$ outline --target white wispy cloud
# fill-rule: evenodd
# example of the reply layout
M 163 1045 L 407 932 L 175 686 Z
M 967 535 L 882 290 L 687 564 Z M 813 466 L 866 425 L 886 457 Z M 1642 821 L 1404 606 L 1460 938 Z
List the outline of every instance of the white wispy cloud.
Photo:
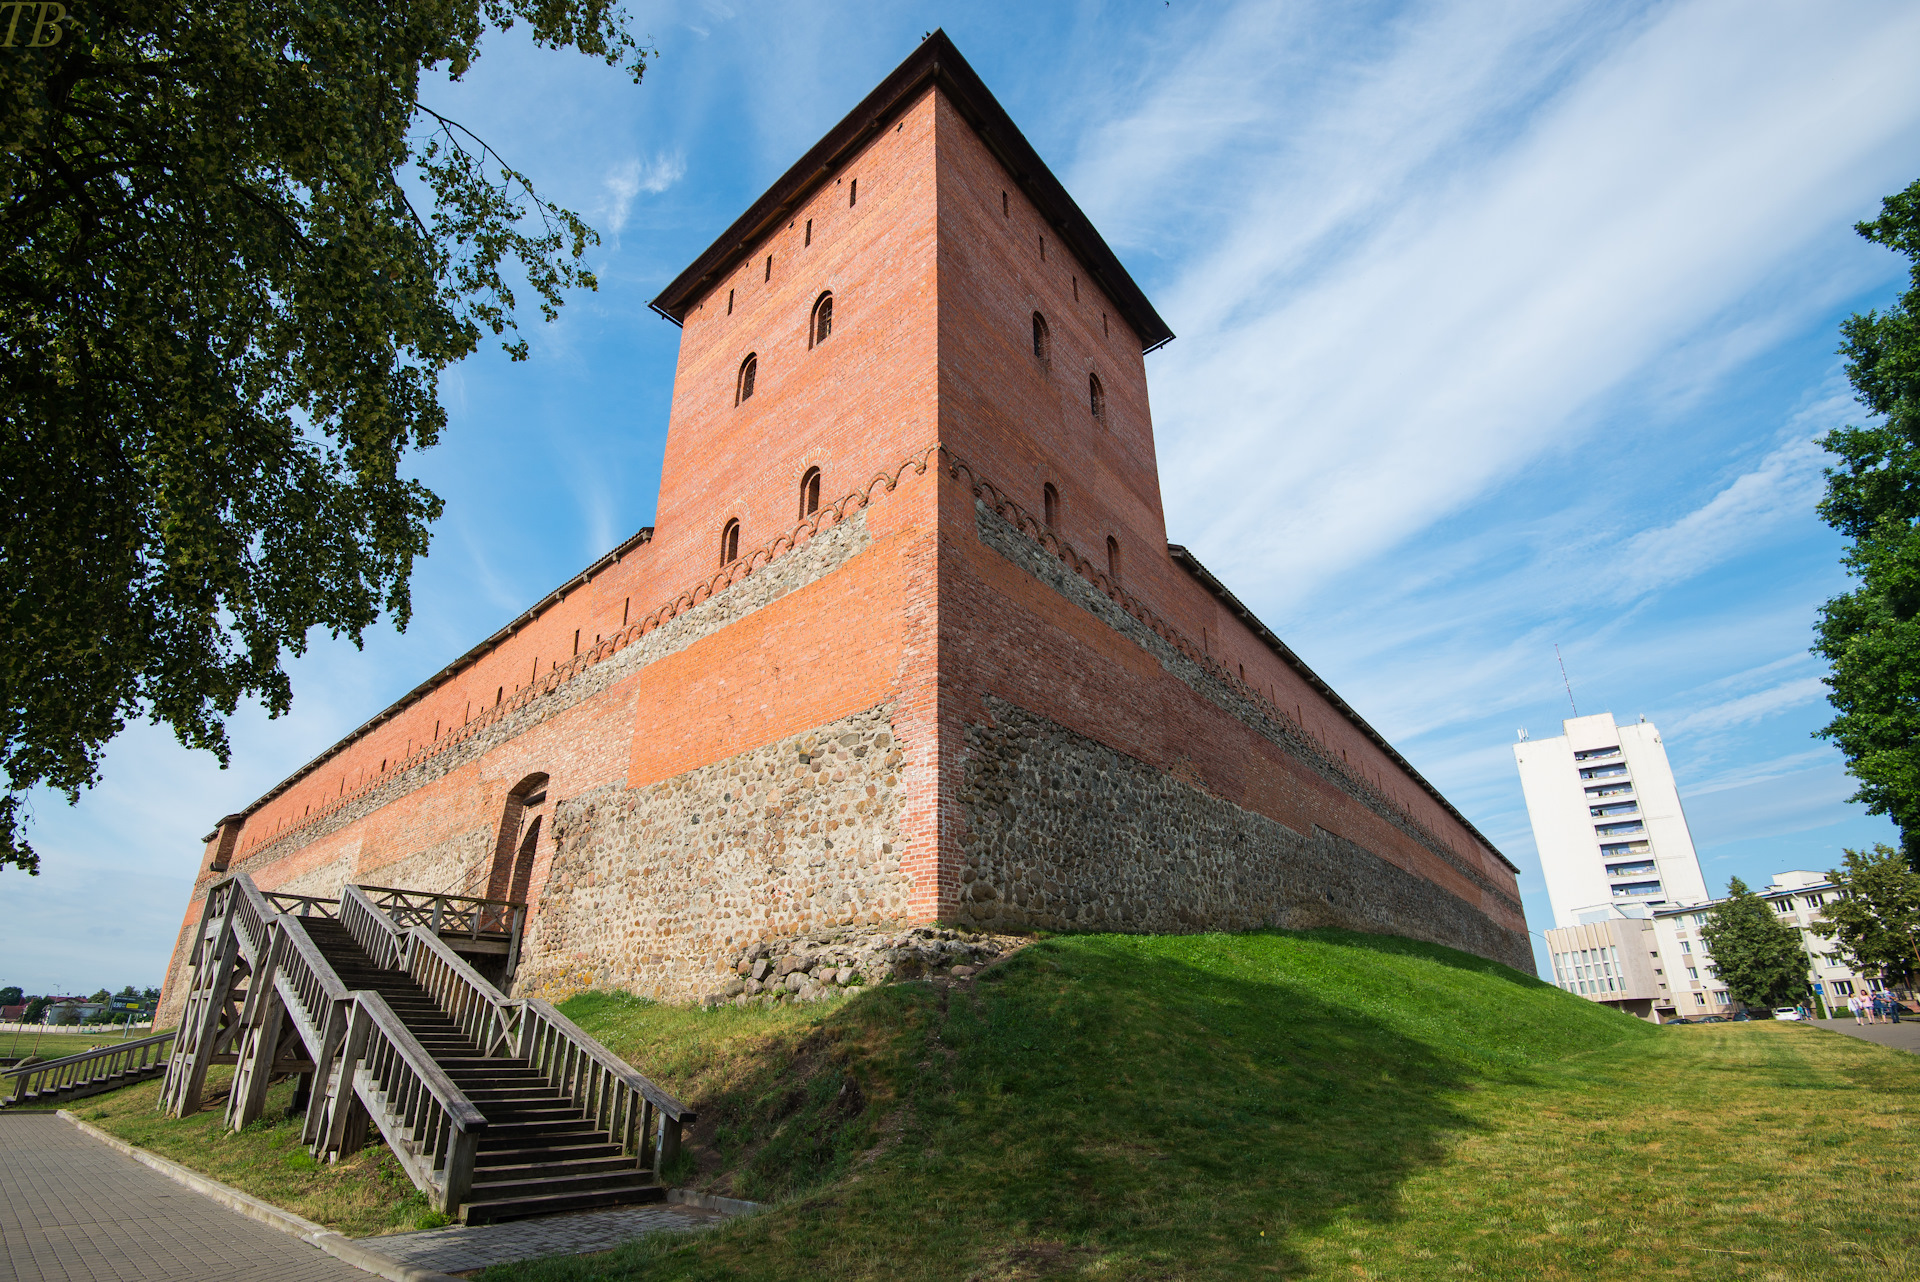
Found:
M 609 233 L 616 236 L 626 227 L 634 200 L 642 194 L 655 195 L 666 191 L 686 175 L 685 156 L 676 152 L 647 159 L 630 157 L 612 167 L 603 178 L 604 197 L 602 215 Z
M 1625 601 L 1642 593 L 1686 580 L 1748 546 L 1778 520 L 1801 516 L 1813 506 L 1823 487 L 1822 468 L 1829 457 L 1811 440 L 1792 440 L 1769 453 L 1754 470 L 1740 475 L 1704 504 L 1667 525 L 1632 536 L 1617 559 L 1613 597 Z
M 1701 733 L 1751 724 L 1773 714 L 1823 698 L 1827 690 L 1820 677 L 1814 676 L 1795 679 L 1733 699 L 1699 708 L 1667 724 L 1664 732 L 1670 734 Z
M 1920 40 L 1920 9 L 1885 7 L 1820 12 L 1776 4 L 1740 10 L 1699 3 L 1668 6 L 1588 35 L 1595 11 L 1578 6 L 1428 6 L 1396 25 L 1341 91 L 1259 120 L 1212 110 L 1209 90 L 1265 55 L 1287 65 L 1288 20 L 1247 6 L 1103 137 L 1147 142 L 1090 149 L 1075 176 L 1118 208 L 1122 224 L 1193 234 L 1146 210 L 1167 191 L 1200 183 L 1217 193 L 1216 209 L 1194 219 L 1205 237 L 1162 300 L 1182 340 L 1155 361 L 1169 523 L 1255 595 L 1292 602 L 1463 508 L 1540 457 L 1582 445 L 1613 402 L 1676 380 L 1675 352 L 1699 369 L 1723 368 L 1717 348 L 1755 343 L 1740 306 L 1765 293 L 1771 333 L 1861 284 L 1856 269 L 1793 259 L 1811 239 L 1858 216 L 1862 173 L 1884 190 L 1903 169 L 1920 97 L 1903 52 Z

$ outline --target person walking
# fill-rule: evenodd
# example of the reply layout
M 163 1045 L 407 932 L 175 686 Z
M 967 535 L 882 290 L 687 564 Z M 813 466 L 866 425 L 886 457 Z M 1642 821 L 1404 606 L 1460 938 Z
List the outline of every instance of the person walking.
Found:
M 1865 1025 L 1863 1006 L 1863 998 L 1861 994 L 1856 993 L 1849 996 L 1848 1007 L 1854 1018 L 1857 1026 Z

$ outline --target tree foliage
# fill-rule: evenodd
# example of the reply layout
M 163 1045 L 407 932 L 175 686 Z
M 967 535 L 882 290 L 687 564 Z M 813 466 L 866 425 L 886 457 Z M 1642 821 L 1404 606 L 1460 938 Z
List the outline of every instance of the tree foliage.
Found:
M 1856 225 L 1860 235 L 1905 255 L 1911 263 L 1908 289 L 1891 308 L 1851 316 L 1841 327 L 1847 372 L 1856 395 L 1877 422 L 1833 430 L 1820 442 L 1841 461 L 1827 470 L 1827 490 L 1819 506 L 1820 516 L 1851 540 L 1842 561 L 1860 586 L 1827 602 L 1820 612 L 1815 650 L 1830 662 L 1829 699 L 1837 715 L 1820 733 L 1838 744 L 1860 786 L 1855 799 L 1898 824 L 1909 865 L 1920 872 L 1920 216 L 1920 181 L 1884 201 L 1880 218 Z
M 1732 998 L 1748 1006 L 1772 1008 L 1802 1001 L 1808 990 L 1809 961 L 1797 930 L 1778 919 L 1773 910 L 1739 878 L 1729 882 L 1728 898 L 1708 913 L 1700 932 Z
M 1842 957 L 1852 969 L 1898 984 L 1907 984 L 1920 968 L 1920 878 L 1896 849 L 1878 842 L 1870 853 L 1848 849 L 1844 853 L 1844 868 L 1829 872 L 1829 878 L 1846 894 L 1822 906 L 1823 924 L 1815 928 L 1825 937 L 1837 940 Z
M 572 48 L 641 76 L 647 57 L 611 0 L 88 0 L 47 40 L 32 4 L 0 66 L 0 385 L 5 425 L 0 557 L 7 611 L 0 655 L 1 863 L 38 867 L 22 828 L 25 790 L 47 784 L 73 799 L 96 779 L 101 748 L 131 717 L 148 716 L 227 761 L 224 720 L 247 697 L 279 715 L 292 697 L 281 655 L 302 653 L 311 628 L 355 640 L 384 612 L 405 627 L 410 573 L 442 503 L 401 469 L 406 452 L 434 445 L 446 418 L 436 399 L 438 374 L 493 333 L 517 360 L 527 355 L 515 325 L 516 281 L 551 320 L 567 287 L 595 285 L 581 255 L 598 237 L 576 214 L 537 197 L 528 180 L 472 135 L 419 102 L 423 73 L 464 74 L 487 33 L 525 21 L 539 45 Z

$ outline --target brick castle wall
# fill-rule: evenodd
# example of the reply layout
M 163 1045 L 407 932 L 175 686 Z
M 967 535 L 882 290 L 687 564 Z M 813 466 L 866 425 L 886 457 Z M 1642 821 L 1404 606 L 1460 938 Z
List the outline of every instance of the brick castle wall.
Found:
M 706 991 L 721 956 L 760 936 L 882 921 L 964 920 L 1155 930 L 1334 921 L 1428 938 L 1530 968 L 1513 869 L 1354 716 L 1168 554 L 1140 340 L 947 95 L 930 87 L 905 100 L 749 246 L 686 310 L 657 525 L 217 831 L 182 926 L 182 946 L 208 884 L 243 869 L 263 887 L 333 894 L 347 880 L 470 893 L 499 882 L 496 851 L 513 846 L 507 796 L 543 775 L 549 801 L 530 876 L 524 986 L 555 996 L 591 981 L 673 998 Z M 823 291 L 834 294 L 833 334 L 813 342 L 808 317 Z M 801 511 L 800 477 L 819 467 L 825 511 Z M 748 352 L 759 362 L 754 396 L 738 399 L 738 366 Z M 740 561 L 720 565 L 720 531 L 740 522 Z M 1048 319 L 1047 356 L 1032 351 L 1033 312 Z M 1106 412 L 1092 415 L 1087 377 L 1101 379 Z M 180 998 L 178 946 L 162 1015 Z M 1059 495 L 1051 527 L 1039 516 L 1048 485 Z

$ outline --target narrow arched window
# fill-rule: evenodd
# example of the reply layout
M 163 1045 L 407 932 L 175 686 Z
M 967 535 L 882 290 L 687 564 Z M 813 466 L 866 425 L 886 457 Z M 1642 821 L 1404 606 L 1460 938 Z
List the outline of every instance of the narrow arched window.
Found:
M 1055 486 L 1050 483 L 1043 486 L 1043 513 L 1045 525 L 1050 529 L 1055 527 L 1059 511 L 1059 495 Z
M 721 545 L 721 562 L 723 566 L 730 564 L 738 558 L 739 550 L 740 524 L 738 519 L 730 519 L 723 530 Z
M 1121 568 L 1121 556 L 1120 547 L 1116 539 L 1111 535 L 1106 539 L 1109 578 L 1117 582 L 1120 576 Z
M 817 512 L 820 504 L 821 472 L 817 467 L 808 470 L 803 477 L 800 486 L 800 516 L 803 520 Z
M 757 370 L 757 354 L 749 354 L 742 363 L 739 370 L 737 382 L 736 401 L 737 405 L 752 397 L 754 393 Z
M 1035 311 L 1032 316 L 1032 331 L 1033 351 L 1036 358 L 1043 362 L 1050 360 L 1050 336 L 1048 324 L 1040 312 Z
M 820 295 L 814 306 L 809 329 L 809 348 L 825 342 L 832 332 L 833 314 L 833 298 L 829 291 Z
M 1106 418 L 1106 407 L 1103 387 L 1096 374 L 1089 373 L 1089 398 L 1092 417 L 1097 421 L 1104 423 Z

